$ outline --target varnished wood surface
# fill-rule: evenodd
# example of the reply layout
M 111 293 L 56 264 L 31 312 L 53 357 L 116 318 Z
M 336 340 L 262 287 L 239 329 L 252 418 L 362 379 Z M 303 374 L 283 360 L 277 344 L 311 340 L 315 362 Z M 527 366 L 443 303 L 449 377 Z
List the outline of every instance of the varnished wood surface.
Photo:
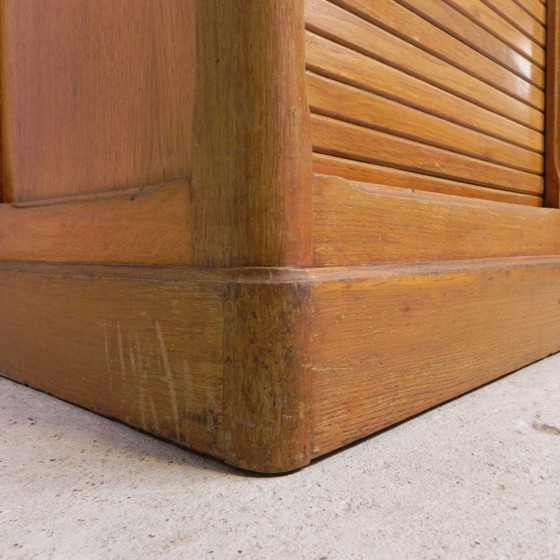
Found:
M 541 154 L 522 148 L 432 115 L 408 105 L 396 102 L 386 98 L 308 71 L 307 78 L 307 89 L 311 110 L 317 113 L 373 128 L 415 141 L 471 156 L 480 159 L 539 174 L 543 172 L 543 158 Z
M 267 281 L 254 282 L 241 282 L 228 285 L 224 313 L 224 324 L 229 326 L 226 330 L 224 357 L 224 402 L 225 410 L 224 455 L 229 463 L 240 467 L 263 472 L 280 472 L 294 470 L 309 463 L 311 452 L 309 445 L 312 397 L 306 357 L 309 313 L 308 287 L 304 281 L 306 271 L 294 271 L 294 280 L 289 280 L 290 273 L 279 283 Z
M 347 157 L 352 160 L 359 160 L 417 172 L 430 174 L 440 177 L 527 194 L 543 194 L 544 181 L 542 176 L 512 169 L 474 158 L 457 154 L 396 137 L 392 135 L 324 116 L 312 115 L 313 133 L 313 147 L 316 152 Z
M 177 181 L 168 184 L 104 194 L 78 196 L 26 203 L 0 205 L 0 260 L 12 260 L 58 262 L 79 262 L 124 264 L 131 263 L 161 265 L 188 265 L 192 259 L 191 231 L 190 227 L 191 215 L 188 183 Z
M 443 0 L 397 0 L 400 4 L 413 11 L 440 28 L 481 53 L 507 68 L 519 76 L 541 88 L 545 86 L 545 75 L 543 69 L 519 53 L 487 30 Z
M 497 37 L 512 48 L 544 69 L 546 56 L 544 47 L 539 34 L 539 44 L 529 39 L 527 35 L 502 17 L 482 0 L 445 0 L 445 2 L 471 19 L 476 23 Z
M 306 54 L 308 67 L 315 72 L 345 83 L 351 84 L 374 93 L 381 92 L 389 98 L 459 124 L 536 151 L 543 151 L 544 141 L 542 134 L 437 88 L 405 74 L 391 67 L 330 40 L 309 32 L 306 37 Z
M 545 2 L 543 2 L 540 0 L 514 0 L 515 3 L 538 22 L 545 26 L 547 25 L 547 15 Z
M 512 27 L 497 10 L 474 1 L 463 7 L 462 13 L 448 3 L 437 2 L 433 17 L 425 17 L 429 7 L 421 2 L 415 8 L 397 0 L 382 0 L 374 3 L 363 0 L 307 0 L 305 5 L 307 80 L 315 171 L 329 168 L 348 180 L 369 173 L 397 178 L 395 187 L 417 175 L 434 177 L 428 189 L 457 194 L 507 200 L 486 190 L 507 191 L 530 196 L 516 199 L 518 204 L 541 205 L 533 197 L 542 197 L 544 190 L 544 91 L 514 71 L 504 67 L 503 62 L 474 47 L 486 21 L 498 19 L 497 30 L 508 30 L 518 43 L 537 42 L 544 27 L 530 14 L 514 3 L 512 8 L 519 16 L 519 25 Z M 451 32 L 453 15 L 462 17 L 475 26 L 469 41 L 462 35 Z M 503 37 L 493 34 L 493 40 L 505 45 Z M 508 48 L 520 58 L 520 54 L 508 44 Z M 521 36 L 520 25 L 528 27 Z
M 546 47 L 546 22 L 540 22 L 528 12 L 529 7 L 526 3 L 525 10 L 520 6 L 516 0 L 501 0 L 497 1 L 487 0 L 483 1 L 504 19 L 542 47 Z
M 560 216 L 557 210 L 524 207 L 519 205 L 469 199 L 403 189 L 350 182 L 332 177 L 316 177 L 314 183 L 315 202 L 314 231 L 315 262 L 317 266 L 333 265 L 337 266 L 382 263 L 424 262 L 455 259 L 469 259 L 532 255 L 552 255 L 560 253 Z
M 223 419 L 222 378 L 223 321 L 221 287 L 215 283 L 166 276 L 165 271 L 145 275 L 143 268 L 83 267 L 68 265 L 51 266 L 2 263 L 0 267 L 0 373 L 141 429 L 205 452 L 220 456 Z
M 393 187 L 402 187 L 413 190 L 445 194 L 538 207 L 543 205 L 543 198 L 539 195 L 527 195 L 456 181 L 441 178 L 364 162 L 350 160 L 325 154 L 315 153 L 313 157 L 313 168 L 316 174 L 332 176 L 365 183 L 370 183 L 372 187 L 379 185 Z
M 543 130 L 543 116 L 541 110 L 544 106 L 544 97 L 541 91 L 535 90 L 527 100 L 533 107 L 511 97 L 460 69 L 443 61 L 369 22 L 325 0 L 306 0 L 306 24 L 309 29 L 322 35 L 336 40 L 409 74 L 451 93 L 536 130 Z M 384 86 L 389 90 L 392 84 L 388 83 Z
M 141 267 L 107 267 L 5 263 L 0 266 L 0 370 L 3 374 L 129 424 L 223 459 L 234 465 L 260 472 L 284 472 L 306 465 L 310 460 L 560 349 L 560 313 L 557 284 L 560 268 L 558 256 L 380 266 L 324 267 L 290 270 L 261 268 L 230 271 Z
M 108 0 L 77 2 L 70 0 L 6 0 L 1 6 L 2 64 L 2 120 L 4 175 L 4 201 L 16 202 L 140 187 L 190 176 L 191 129 L 194 88 L 194 0 L 136 0 L 132 2 Z
M 311 355 L 313 390 L 313 455 L 318 456 L 467 391 L 560 349 L 560 308 L 558 301 L 559 259 L 555 258 L 461 263 L 373 269 L 361 279 L 329 282 L 314 286 L 311 297 L 313 301 Z
M 304 68 L 304 34 L 303 3 L 287 0 L 245 0 L 241 10 L 238 3 L 219 0 L 205 0 L 197 4 L 197 66 L 192 189 L 194 238 L 193 243 L 194 263 L 207 266 L 254 266 L 306 265 L 311 263 L 311 148 L 308 107 L 305 95 Z
M 420 16 L 415 12 L 393 0 L 380 0 L 373 2 L 366 0 L 330 0 L 335 4 L 353 13 L 375 25 L 395 35 L 399 38 L 468 74 L 522 101 L 541 109 L 544 107 L 544 95 L 542 88 L 536 87 L 481 53 L 476 49 Z M 322 5 L 316 4 L 314 9 L 320 10 Z M 336 25 L 332 30 L 334 34 L 337 30 Z
M 557 31 L 548 35 L 547 62 L 548 73 L 547 90 L 546 122 L 545 175 L 546 182 L 545 197 L 545 205 L 554 208 L 560 208 L 560 112 L 559 108 L 560 98 L 560 80 L 558 74 L 560 70 L 560 41 L 558 35 L 560 31 L 560 11 L 557 1 L 547 0 L 549 28 Z

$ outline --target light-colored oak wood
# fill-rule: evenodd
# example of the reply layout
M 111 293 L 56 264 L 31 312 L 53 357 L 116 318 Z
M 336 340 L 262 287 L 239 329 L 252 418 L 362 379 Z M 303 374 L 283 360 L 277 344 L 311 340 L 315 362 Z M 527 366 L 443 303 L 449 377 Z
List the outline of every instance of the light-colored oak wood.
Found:
M 467 391 L 531 362 L 555 352 L 560 349 L 560 312 L 558 284 L 560 269 L 558 257 L 539 259 L 445 263 L 434 265 L 372 268 L 351 279 L 349 271 L 342 274 L 343 280 L 314 284 L 312 291 L 313 311 L 311 318 L 312 335 L 310 357 L 314 394 L 312 456 L 318 456 Z
M 197 64 L 192 189 L 193 213 L 193 257 L 196 264 L 208 266 L 254 266 L 307 265 L 311 261 L 310 229 L 311 211 L 311 151 L 308 108 L 305 94 L 304 63 L 304 15 L 302 3 L 289 0 L 245 0 L 242 10 L 237 3 L 218 0 L 205 0 L 197 4 Z
M 192 262 L 191 230 L 189 226 L 191 212 L 188 182 L 177 181 L 167 184 L 102 194 L 77 196 L 24 203 L 0 204 L 0 260 L 60 262 L 86 262 L 123 264 L 184 265 Z
M 556 31 L 548 34 L 547 59 L 548 74 L 547 87 L 546 128 L 546 147 L 545 151 L 546 161 L 545 165 L 546 169 L 545 174 L 546 183 L 545 198 L 545 204 L 550 207 L 560 208 L 560 112 L 559 108 L 560 100 L 560 80 L 558 76 L 560 69 L 560 41 L 557 33 L 560 28 L 560 12 L 557 0 L 549 0 L 547 4 L 549 28 Z
M 545 84 L 545 74 L 543 69 L 523 56 L 471 19 L 462 13 L 457 11 L 443 0 L 396 0 L 402 5 L 413 11 L 440 28 L 496 62 L 504 66 L 519 76 L 529 81 L 542 89 Z
M 2 113 L 8 200 L 0 209 L 0 373 L 241 467 L 260 472 L 284 472 L 560 349 L 560 209 L 521 206 L 542 202 L 543 115 L 538 95 L 519 100 L 454 65 L 468 50 L 436 56 L 409 37 L 358 0 L 313 0 L 305 1 L 247 0 L 242 4 L 221 0 L 141 0 L 134 10 L 121 2 L 67 3 L 55 14 L 54 1 L 8 0 L 3 3 Z M 444 1 L 451 11 L 495 39 L 475 49 L 509 70 L 533 60 L 514 74 L 538 83 L 543 49 L 482 0 Z M 458 40 L 462 33 L 438 11 L 433 21 L 405 1 L 379 0 L 378 6 L 425 20 Z M 344 171 L 383 185 L 312 176 L 312 166 L 336 173 L 345 156 Z M 59 137 L 60 183 L 56 182 L 56 149 L 45 144 L 71 123 L 79 128 Z M 115 83 L 92 83 L 117 55 L 119 64 L 106 70 Z M 84 137 L 103 138 L 109 131 L 110 143 L 84 145 Z M 34 92 L 45 83 L 45 113 Z M 508 45 L 514 55 L 502 59 L 497 44 Z M 556 117 L 549 111 L 546 131 L 555 130 Z M 551 147 L 548 137 L 546 179 L 550 178 Z M 558 34 L 556 19 L 547 22 L 549 33 Z M 31 170 L 15 164 L 27 155 Z M 369 12 L 359 17 L 340 5 Z M 34 116 L 43 136 L 33 137 Z M 92 22 L 108 26 L 84 32 Z M 472 200 L 474 194 L 503 201 Z M 164 180 L 149 180 L 155 168 Z M 404 122 L 422 112 L 416 125 Z M 555 90 L 548 81 L 547 104 Z M 373 113 L 389 113 L 385 123 Z M 43 51 L 33 59 L 40 38 Z
M 544 98 L 539 90 L 529 98 L 532 107 L 499 91 L 468 73 L 422 50 L 337 6 L 325 0 L 306 0 L 306 24 L 309 29 L 329 38 L 333 38 L 363 53 L 378 59 L 398 69 L 460 97 L 536 130 L 543 130 L 543 116 L 540 110 L 544 105 Z
M 560 253 L 560 214 L 553 209 L 543 209 L 423 192 L 351 182 L 336 178 L 317 176 L 314 182 L 315 203 L 314 230 L 315 264 L 319 266 L 332 265 L 336 266 L 386 263 L 427 262 L 431 261 L 531 255 L 551 255 Z
M 501 40 L 514 50 L 525 56 L 544 69 L 546 56 L 543 46 L 536 43 L 528 39 L 526 35 L 503 18 L 481 0 L 444 0 L 451 6 L 471 19 Z
M 540 0 L 513 0 L 520 8 L 524 10 L 535 19 L 540 23 L 545 26 L 547 25 L 547 12 L 545 3 Z
M 380 0 L 373 2 L 366 0 L 330 0 L 335 4 L 390 32 L 400 38 L 469 74 L 518 99 L 542 109 L 544 105 L 544 95 L 543 91 L 481 53 L 462 40 L 458 39 L 393 0 Z
M 307 76 L 307 90 L 311 110 L 316 113 L 361 125 L 437 147 L 471 156 L 476 158 L 535 173 L 542 174 L 544 162 L 542 154 L 522 148 L 432 115 L 411 107 L 349 85 L 309 72 Z
M 543 47 L 546 45 L 546 33 L 545 26 L 534 18 L 525 10 L 521 8 L 515 0 L 483 0 L 484 3 L 512 25 Z
M 268 271 L 272 281 L 262 281 L 266 278 L 266 274 L 258 274 L 254 281 L 244 281 L 228 285 L 224 315 L 224 324 L 229 326 L 226 331 L 224 361 L 224 395 L 225 417 L 224 443 L 227 460 L 239 467 L 268 472 L 281 472 L 295 469 L 310 463 L 309 441 L 312 399 L 310 378 L 308 374 L 306 356 L 310 302 L 307 296 L 309 288 L 300 271 L 292 275 L 276 271 Z
M 51 266 L 1 263 L 0 271 L 0 371 L 11 378 L 41 389 L 110 417 L 115 417 L 131 425 L 202 451 L 221 457 L 223 415 L 222 380 L 223 322 L 221 286 L 206 279 L 199 281 L 191 275 L 178 275 L 165 269 L 63 265 Z
M 463 99 L 457 97 L 434 86 L 406 74 L 392 67 L 318 35 L 308 32 L 306 36 L 306 56 L 308 68 L 315 72 L 375 93 L 382 93 L 386 97 L 459 124 L 536 151 L 542 151 L 544 144 L 543 134 L 526 127 Z
M 396 137 L 392 135 L 319 115 L 312 115 L 313 146 L 315 151 L 373 163 L 384 164 L 402 169 L 435 175 L 441 177 L 528 194 L 543 194 L 543 179 L 541 175 L 527 173 L 429 146 Z
M 213 455 L 241 467 L 261 472 L 282 472 L 301 467 L 316 457 L 457 395 L 560 348 L 560 312 L 557 283 L 560 267 L 558 256 L 364 267 L 266 268 L 221 271 L 143 267 L 103 267 L 72 265 L 0 264 L 0 362 L 4 374 L 140 428 Z
M 542 196 L 524 195 L 492 188 L 482 187 L 467 183 L 449 180 L 438 177 L 411 172 L 379 165 L 355 161 L 319 153 L 315 153 L 313 157 L 313 171 L 318 174 L 344 178 L 348 180 L 401 188 L 474 198 L 534 206 L 543 206 Z
M 5 202 L 17 202 L 140 187 L 190 176 L 191 129 L 194 94 L 194 0 L 135 0 L 131 2 L 108 0 L 81 2 L 66 0 L 5 0 L 1 6 L 2 73 L 1 78 L 2 147 Z

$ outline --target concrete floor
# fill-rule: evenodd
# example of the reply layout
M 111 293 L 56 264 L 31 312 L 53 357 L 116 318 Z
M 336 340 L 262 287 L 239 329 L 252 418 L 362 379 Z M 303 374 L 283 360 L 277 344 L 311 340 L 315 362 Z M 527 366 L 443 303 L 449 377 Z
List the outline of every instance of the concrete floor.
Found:
M 556 355 L 445 405 L 330 456 L 295 474 L 279 477 L 250 477 L 220 463 L 181 449 L 9 381 L 0 378 L 0 556 L 1 560 L 58 559 L 86 560 L 141 559 L 344 559 L 560 559 L 560 355 Z

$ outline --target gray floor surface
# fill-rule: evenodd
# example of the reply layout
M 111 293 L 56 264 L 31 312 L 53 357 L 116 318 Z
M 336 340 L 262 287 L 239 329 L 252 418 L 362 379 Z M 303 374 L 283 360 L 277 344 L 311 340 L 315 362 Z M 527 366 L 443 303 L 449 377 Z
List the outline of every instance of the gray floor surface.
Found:
M 5 379 L 0 379 L 0 554 L 1 560 L 56 559 L 82 560 L 99 559 L 301 559 L 305 560 L 396 559 L 560 559 L 560 355 L 556 355 L 312 464 L 299 472 L 282 477 L 253 477 L 230 468 L 217 461 L 194 454 Z

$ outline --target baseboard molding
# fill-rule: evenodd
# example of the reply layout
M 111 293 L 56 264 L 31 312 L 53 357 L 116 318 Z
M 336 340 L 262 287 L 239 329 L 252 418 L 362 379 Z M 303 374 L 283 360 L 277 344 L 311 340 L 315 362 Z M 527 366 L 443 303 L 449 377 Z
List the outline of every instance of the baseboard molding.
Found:
M 322 455 L 541 358 L 560 350 L 560 256 L 436 262 L 423 264 L 289 269 L 258 268 L 224 270 L 130 266 L 58 265 L 8 262 L 0 263 L 0 371 L 8 377 L 243 468 L 261 472 L 281 472 L 296 469 Z

